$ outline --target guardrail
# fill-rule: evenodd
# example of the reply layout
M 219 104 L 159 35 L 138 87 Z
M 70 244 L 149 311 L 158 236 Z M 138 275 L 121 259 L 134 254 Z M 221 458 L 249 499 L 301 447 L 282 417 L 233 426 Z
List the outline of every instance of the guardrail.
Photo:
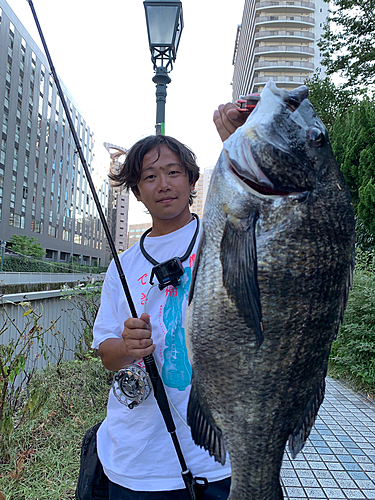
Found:
M 85 282 L 93 280 L 103 280 L 105 275 L 106 274 L 78 273 L 42 273 L 44 272 L 36 273 L 8 272 L 2 272 L 0 275 L 0 285 L 28 284 L 49 283 Z

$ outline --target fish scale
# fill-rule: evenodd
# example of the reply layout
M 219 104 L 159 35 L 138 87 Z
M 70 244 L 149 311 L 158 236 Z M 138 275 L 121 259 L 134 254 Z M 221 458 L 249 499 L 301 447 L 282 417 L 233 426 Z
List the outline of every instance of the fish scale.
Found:
M 343 314 L 351 280 L 354 251 L 354 218 L 348 189 L 333 156 L 327 133 L 307 97 L 307 87 L 288 92 L 269 82 L 261 94 L 259 103 L 246 122 L 226 141 L 212 177 L 203 219 L 202 237 L 196 258 L 186 316 L 186 341 L 193 370 L 192 387 L 188 410 L 188 420 L 195 443 L 205 448 L 218 461 L 224 463 L 228 451 L 232 467 L 231 500 L 281 500 L 280 469 L 287 440 L 293 457 L 301 450 L 309 434 L 324 396 L 324 385 L 330 348 Z

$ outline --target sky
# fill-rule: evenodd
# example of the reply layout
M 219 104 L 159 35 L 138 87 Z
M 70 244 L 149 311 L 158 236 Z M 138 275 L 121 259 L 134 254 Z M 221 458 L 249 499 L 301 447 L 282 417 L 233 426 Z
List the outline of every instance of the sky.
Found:
M 94 135 L 95 143 L 94 152 L 103 149 L 103 141 L 127 148 L 142 138 L 155 133 L 156 108 L 155 85 L 152 81 L 154 73 L 149 49 L 143 0 L 108 0 L 104 3 L 91 0 L 32 0 L 56 71 L 69 91 Z M 216 164 L 222 145 L 212 120 L 213 113 L 218 105 L 232 100 L 233 56 L 237 27 L 241 23 L 245 0 L 233 0 L 224 3 L 211 0 L 182 0 L 184 24 L 176 61 L 170 76 L 172 80 L 167 89 L 166 112 L 166 134 L 175 137 L 194 151 L 201 171 Z M 7 0 L 10 6 L 34 40 L 42 48 L 30 7 L 27 0 Z M 148 222 L 149 218 L 133 196 L 130 204 L 129 223 Z

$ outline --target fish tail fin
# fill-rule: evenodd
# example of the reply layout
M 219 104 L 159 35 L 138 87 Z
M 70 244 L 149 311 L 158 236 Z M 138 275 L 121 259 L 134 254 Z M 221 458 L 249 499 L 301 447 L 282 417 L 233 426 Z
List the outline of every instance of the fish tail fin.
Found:
M 224 465 L 226 460 L 226 451 L 221 430 L 216 424 L 208 408 L 204 403 L 196 388 L 196 384 L 194 382 L 194 373 L 193 376 L 192 383 L 187 412 L 187 422 L 191 429 L 191 433 L 194 441 L 197 445 L 207 450 L 214 459 Z

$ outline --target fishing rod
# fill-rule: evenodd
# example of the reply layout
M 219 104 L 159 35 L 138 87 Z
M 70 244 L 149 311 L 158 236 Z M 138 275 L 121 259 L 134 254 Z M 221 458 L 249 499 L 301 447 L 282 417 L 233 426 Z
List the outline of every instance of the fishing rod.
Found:
M 134 318 L 138 318 L 134 303 L 122 268 L 107 222 L 94 186 L 91 175 L 86 162 L 67 104 L 44 37 L 34 6 L 32 0 L 27 0 L 31 9 L 51 71 L 54 80 L 64 109 L 83 168 L 93 196 L 94 201 L 100 217 L 121 282 L 126 296 L 131 313 Z M 195 487 L 197 488 L 197 492 L 201 492 L 205 484 L 204 478 L 193 478 L 192 474 L 186 465 L 176 433 L 176 429 L 170 409 L 164 386 L 158 370 L 156 364 L 153 354 L 143 357 L 144 364 L 151 381 L 153 388 L 155 397 L 168 431 L 170 434 L 179 460 L 182 471 L 182 477 L 189 496 L 190 500 L 196 500 Z

